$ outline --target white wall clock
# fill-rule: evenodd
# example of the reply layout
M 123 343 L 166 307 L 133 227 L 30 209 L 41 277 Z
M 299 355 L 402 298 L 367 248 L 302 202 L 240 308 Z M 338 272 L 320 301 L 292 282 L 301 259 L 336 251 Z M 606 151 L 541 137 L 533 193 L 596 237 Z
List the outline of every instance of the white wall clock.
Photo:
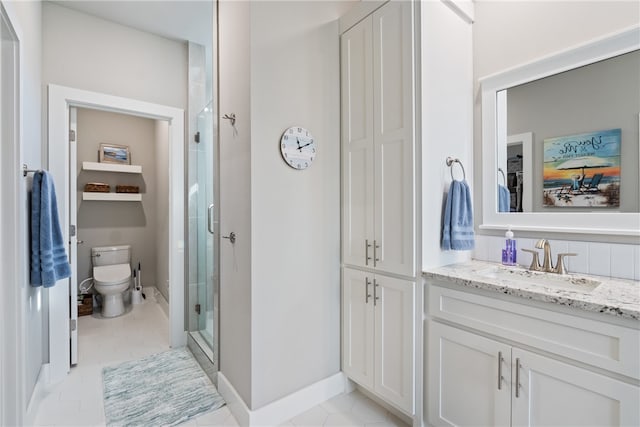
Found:
M 281 138 L 280 145 L 281 153 L 284 161 L 291 167 L 295 169 L 302 170 L 308 168 L 316 157 L 316 146 L 314 138 L 309 131 L 302 127 L 294 126 L 284 131 Z

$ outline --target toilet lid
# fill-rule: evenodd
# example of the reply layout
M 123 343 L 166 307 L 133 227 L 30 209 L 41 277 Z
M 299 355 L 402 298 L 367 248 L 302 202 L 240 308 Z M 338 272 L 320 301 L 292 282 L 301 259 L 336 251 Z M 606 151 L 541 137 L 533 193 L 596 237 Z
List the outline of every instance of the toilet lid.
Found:
M 99 266 L 94 268 L 94 280 L 95 280 L 104 284 L 107 283 L 118 283 L 126 280 L 131 276 L 130 266 L 127 264 L 115 264 L 117 265 Z

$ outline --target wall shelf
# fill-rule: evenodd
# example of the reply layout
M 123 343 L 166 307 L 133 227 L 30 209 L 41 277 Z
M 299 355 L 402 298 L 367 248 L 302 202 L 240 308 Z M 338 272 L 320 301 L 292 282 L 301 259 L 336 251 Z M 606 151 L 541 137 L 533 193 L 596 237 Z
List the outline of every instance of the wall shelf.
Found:
M 142 173 L 142 165 L 129 165 L 123 164 L 107 163 L 91 162 L 83 161 L 82 166 L 83 170 L 101 171 L 112 172 L 135 173 Z
M 111 193 L 89 192 L 82 192 L 82 200 L 105 201 L 142 201 L 142 194 L 138 193 Z

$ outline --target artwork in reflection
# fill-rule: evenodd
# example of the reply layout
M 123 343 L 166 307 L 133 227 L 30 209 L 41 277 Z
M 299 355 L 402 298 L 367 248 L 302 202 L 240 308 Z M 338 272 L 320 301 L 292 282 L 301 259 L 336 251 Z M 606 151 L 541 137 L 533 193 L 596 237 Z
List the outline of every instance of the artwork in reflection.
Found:
M 567 207 L 620 207 L 620 157 L 621 129 L 613 129 L 582 134 L 544 139 L 543 200 L 544 206 Z

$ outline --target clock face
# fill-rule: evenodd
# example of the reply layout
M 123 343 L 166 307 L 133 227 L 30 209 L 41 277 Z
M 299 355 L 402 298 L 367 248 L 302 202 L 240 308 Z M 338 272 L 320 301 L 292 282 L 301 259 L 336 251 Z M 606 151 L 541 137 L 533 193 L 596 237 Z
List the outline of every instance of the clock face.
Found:
M 283 133 L 280 143 L 280 147 L 283 159 L 289 166 L 295 169 L 302 170 L 310 166 L 316 155 L 316 146 L 314 138 L 309 131 L 301 127 L 294 126 L 289 128 Z

